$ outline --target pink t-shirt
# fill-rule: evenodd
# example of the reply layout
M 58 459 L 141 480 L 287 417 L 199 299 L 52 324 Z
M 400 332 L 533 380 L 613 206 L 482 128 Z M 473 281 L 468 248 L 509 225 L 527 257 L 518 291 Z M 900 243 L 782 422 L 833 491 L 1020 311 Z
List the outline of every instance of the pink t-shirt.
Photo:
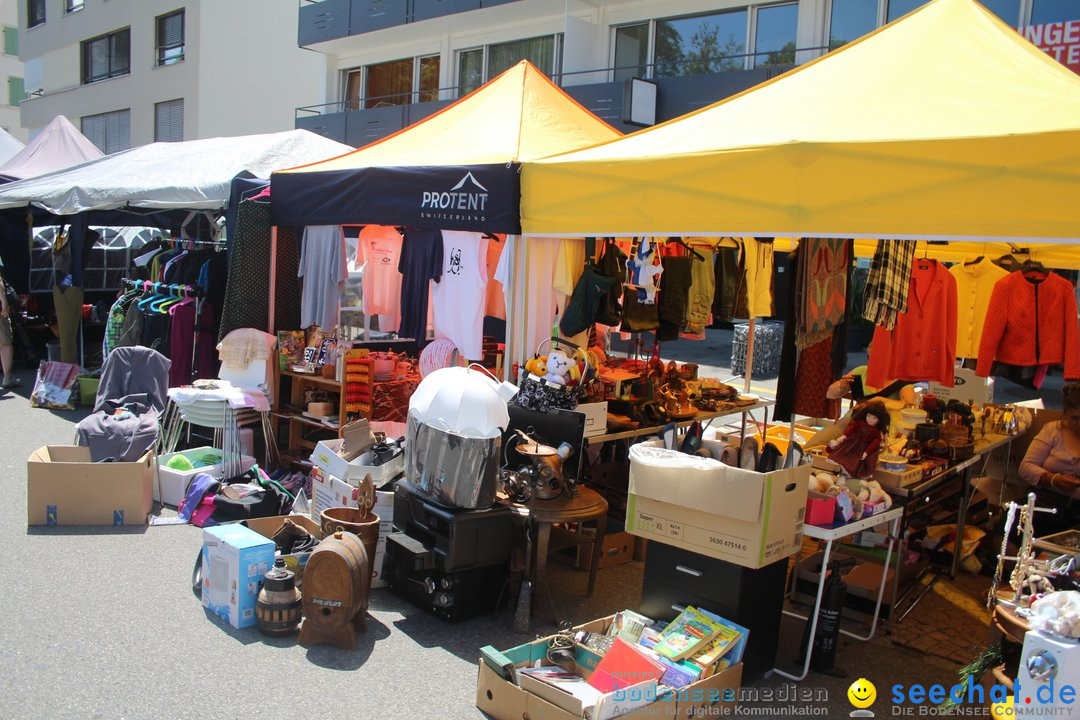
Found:
M 363 280 L 363 302 L 366 315 L 380 315 L 380 330 L 397 331 L 400 321 L 400 299 L 402 276 L 397 270 L 402 244 L 402 237 L 393 227 L 373 225 L 364 226 L 359 236 L 359 253 L 365 265 Z

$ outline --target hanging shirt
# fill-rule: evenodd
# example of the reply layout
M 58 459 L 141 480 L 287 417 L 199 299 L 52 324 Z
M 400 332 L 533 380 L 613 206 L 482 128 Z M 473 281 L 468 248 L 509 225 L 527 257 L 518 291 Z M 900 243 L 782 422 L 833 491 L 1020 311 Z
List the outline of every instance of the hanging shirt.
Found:
M 773 313 L 773 297 L 772 286 L 774 262 L 772 241 L 759 241 L 754 238 L 744 238 L 742 242 L 744 265 L 746 272 L 747 310 L 749 317 L 770 317 Z
M 487 247 L 487 283 L 485 293 L 485 306 L 484 315 L 504 320 L 506 319 L 506 310 L 503 284 L 494 278 L 504 248 L 506 244 L 505 235 L 496 240 L 489 239 Z
M 337 325 L 337 316 L 342 284 L 349 277 L 345 253 L 345 238 L 341 226 L 329 226 L 313 226 L 305 228 L 300 261 L 297 275 L 304 279 L 301 300 L 301 327 L 305 328 L 316 324 L 323 330 L 332 331 Z
M 483 359 L 483 315 L 485 300 L 487 246 L 488 240 L 478 233 L 454 231 L 442 231 L 442 275 L 432 288 L 435 335 L 452 340 L 462 356 L 471 360 Z
M 524 246 L 526 254 L 526 272 L 518 292 L 523 291 L 527 318 L 525 325 L 524 338 L 526 357 L 531 357 L 540 342 L 551 336 L 558 299 L 554 286 L 557 266 L 564 248 L 564 239 L 530 237 L 524 242 L 518 244 L 518 248 Z M 508 304 L 514 301 L 510 296 L 512 285 L 513 252 L 503 252 L 494 278 L 503 284 Z
M 1064 364 L 1064 376 L 1067 381 L 1080 379 L 1080 327 L 1078 323 L 1075 290 L 1070 282 L 1053 272 L 1027 273 L 1018 271 L 1010 274 L 995 285 L 988 308 L 979 350 L 976 374 L 983 378 L 990 374 L 994 361 L 1021 366 L 1052 365 Z
M 884 387 L 890 379 L 909 381 L 935 381 L 947 387 L 954 386 L 954 367 L 956 340 L 957 302 L 956 280 L 942 264 L 933 260 L 920 259 L 913 263 L 908 290 L 907 311 L 898 315 L 895 328 L 890 332 L 880 325 L 876 328 L 870 348 L 867 382 L 875 387 Z
M 402 275 L 398 270 L 402 245 L 402 237 L 394 227 L 369 225 L 364 227 L 359 236 L 359 248 L 360 258 L 364 265 L 363 284 L 363 303 L 365 315 L 380 315 L 379 330 L 395 332 L 399 329 Z
M 401 316 L 398 333 L 400 337 L 415 338 L 422 346 L 426 337 L 427 320 L 429 312 L 429 285 L 440 278 L 443 268 L 443 243 L 442 234 L 439 230 L 410 228 L 406 231 L 399 260 L 398 269 L 402 277 L 400 300 L 400 312 Z
M 994 287 L 999 280 L 1007 276 L 1008 272 L 995 264 L 984 256 L 976 263 L 958 263 L 949 270 L 957 282 L 957 334 L 956 353 L 959 358 L 976 358 L 979 353 L 979 347 L 987 312 Z

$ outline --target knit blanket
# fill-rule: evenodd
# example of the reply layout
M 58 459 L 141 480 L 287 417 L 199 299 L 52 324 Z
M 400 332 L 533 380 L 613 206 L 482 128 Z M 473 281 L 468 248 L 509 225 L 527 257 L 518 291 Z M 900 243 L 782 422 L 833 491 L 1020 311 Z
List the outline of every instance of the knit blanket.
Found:
M 827 239 L 809 238 L 802 241 L 800 252 L 797 284 L 801 289 L 802 295 L 796 335 L 796 348 L 803 350 L 830 337 L 834 327 L 845 319 L 847 296 L 847 272 L 850 262 L 847 240 L 841 239 Z

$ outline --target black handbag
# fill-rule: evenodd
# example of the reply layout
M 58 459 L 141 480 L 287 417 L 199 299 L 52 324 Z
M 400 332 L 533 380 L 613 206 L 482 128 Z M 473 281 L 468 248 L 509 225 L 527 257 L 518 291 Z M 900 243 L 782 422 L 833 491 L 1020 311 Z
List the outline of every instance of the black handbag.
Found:
M 613 327 L 619 325 L 622 318 L 622 305 L 621 305 L 623 285 L 622 279 L 624 275 L 627 257 L 611 238 L 606 238 L 604 253 L 599 262 L 598 269 L 603 275 L 614 278 L 601 303 L 595 318 L 596 322 Z

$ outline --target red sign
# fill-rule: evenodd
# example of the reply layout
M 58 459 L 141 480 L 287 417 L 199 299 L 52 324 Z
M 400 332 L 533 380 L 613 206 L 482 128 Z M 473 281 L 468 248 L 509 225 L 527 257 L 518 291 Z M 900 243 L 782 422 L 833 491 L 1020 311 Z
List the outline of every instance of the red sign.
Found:
M 1063 22 L 1057 22 L 1028 26 L 1021 29 L 1021 34 L 1028 40 L 1075 72 L 1080 73 L 1080 19 Z

